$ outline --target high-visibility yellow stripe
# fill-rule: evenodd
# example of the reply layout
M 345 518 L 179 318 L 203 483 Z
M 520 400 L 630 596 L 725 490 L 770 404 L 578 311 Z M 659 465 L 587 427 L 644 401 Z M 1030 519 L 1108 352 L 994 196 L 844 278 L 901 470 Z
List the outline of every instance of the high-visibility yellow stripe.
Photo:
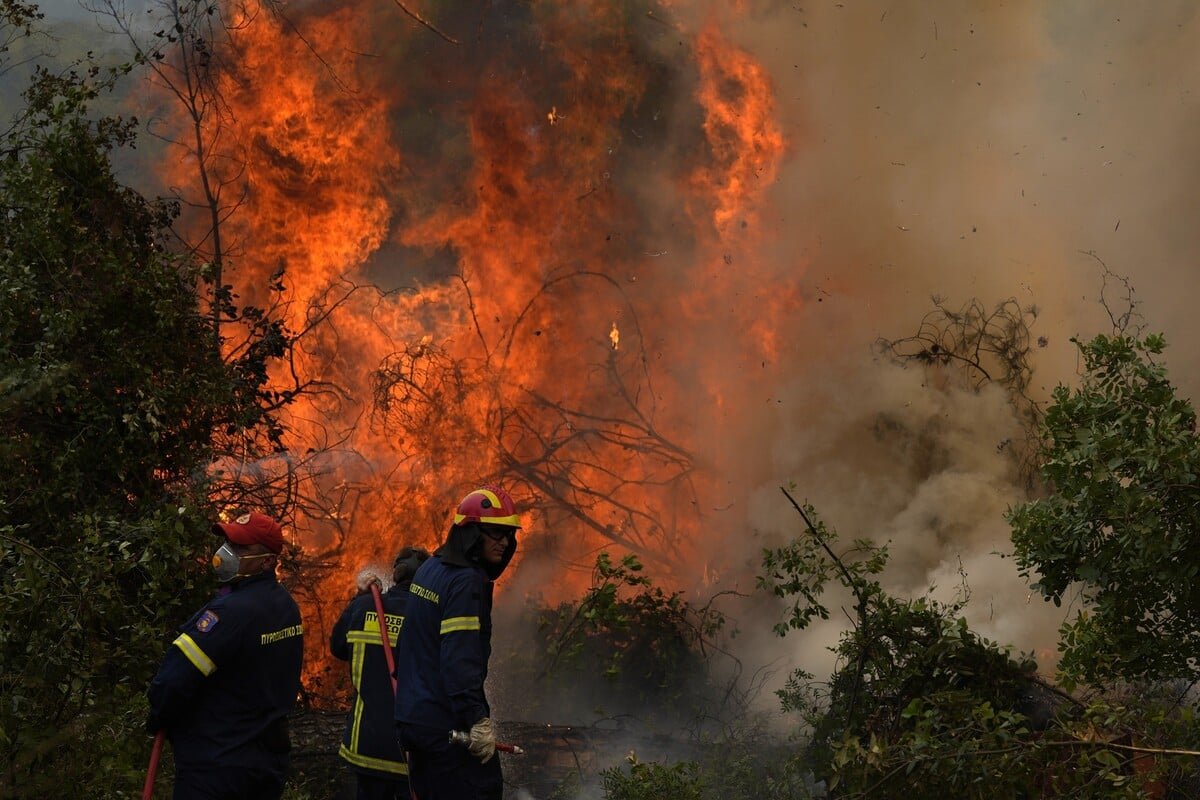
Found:
M 366 648 L 364 643 L 353 645 L 352 670 L 352 682 L 356 692 L 355 706 L 353 712 L 350 745 L 352 751 L 357 752 L 359 745 L 359 735 L 364 709 L 361 687 L 364 659 Z
M 182 634 L 172 643 L 177 646 L 194 666 L 206 677 L 212 674 L 217 668 L 215 663 L 211 660 L 188 634 Z
M 352 644 L 359 643 L 373 645 L 381 645 L 381 639 L 378 632 L 354 631 L 347 632 L 347 641 Z M 389 642 L 394 648 L 397 644 L 398 638 L 398 634 L 389 633 Z
M 352 751 L 343 744 L 339 749 L 339 755 L 353 765 L 401 775 L 408 775 L 408 767 L 405 763 L 370 757 Z
M 461 617 L 447 618 L 441 622 L 440 633 L 445 634 L 458 631 L 463 631 L 480 630 L 480 620 L 478 616 L 471 616 L 469 617 Z

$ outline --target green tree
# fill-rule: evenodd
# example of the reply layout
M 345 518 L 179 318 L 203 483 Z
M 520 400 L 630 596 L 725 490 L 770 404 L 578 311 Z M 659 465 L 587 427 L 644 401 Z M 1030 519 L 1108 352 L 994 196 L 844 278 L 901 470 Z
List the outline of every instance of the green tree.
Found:
M 807 628 L 814 619 L 830 617 L 823 595 L 831 581 L 855 597 L 855 623 L 834 648 L 837 664 L 828 682 L 798 670 L 779 694 L 785 710 L 800 713 L 809 744 L 798 756 L 799 764 L 827 781 L 831 796 L 850 798 L 975 798 L 1010 797 L 1132 798 L 1144 796 L 1151 776 L 1134 772 L 1135 752 L 1110 742 L 1143 721 L 1134 714 L 1104 706 L 1084 707 L 1038 679 L 1034 662 L 976 634 L 960 615 L 965 599 L 946 605 L 925 598 L 905 599 L 889 596 L 876 578 L 886 570 L 887 550 L 862 539 L 843 547 L 811 508 L 793 502 L 808 531 L 780 548 L 765 551 L 760 585 L 790 604 L 785 619 L 775 627 L 780 635 Z
M 720 679 L 711 662 L 713 657 L 733 658 L 721 645 L 726 616 L 713 606 L 716 597 L 704 606 L 693 605 L 681 592 L 666 592 L 646 575 L 639 557 L 630 553 L 616 560 L 606 550 L 597 554 L 591 585 L 580 599 L 548 607 L 534 599 L 524 610 L 522 621 L 537 646 L 516 648 L 500 655 L 503 665 L 495 670 L 516 691 L 528 692 L 530 684 L 538 688 L 529 694 L 525 714 L 562 718 L 577 713 L 584 718 L 599 716 L 636 718 L 643 723 L 672 728 L 692 724 L 699 714 L 736 716 L 745 710 L 733 685 Z M 574 707 L 582 695 L 598 699 L 587 709 Z
M 1166 345 L 1161 335 L 1135 337 L 1119 334 L 1078 343 L 1084 370 L 1079 388 L 1057 387 L 1041 426 L 1040 470 L 1049 487 L 1049 496 L 1018 506 L 1009 513 L 1016 559 L 1025 575 L 1036 578 L 1035 588 L 1056 605 L 1077 589 L 1083 602 L 1074 617 L 1062 628 L 1060 671 L 1071 681 L 1198 679 L 1200 671 L 1200 439 L 1195 432 L 1196 415 L 1189 400 L 1179 397 L 1158 360 Z
M 279 342 L 261 341 L 238 363 L 223 362 L 211 320 L 198 306 L 196 265 L 170 254 L 164 241 L 174 208 L 148 201 L 115 179 L 109 158 L 114 149 L 132 143 L 131 125 L 117 119 L 90 119 L 87 105 L 112 80 L 93 69 L 82 75 L 39 73 L 27 94 L 23 116 L 0 147 L 0 430 L 0 657 L 0 796 L 45 797 L 50 787 L 69 786 L 78 797 L 126 796 L 146 765 L 142 694 L 160 656 L 166 634 L 211 586 L 204 560 L 212 511 L 205 486 L 213 433 L 262 424 L 262 363 L 279 352 Z

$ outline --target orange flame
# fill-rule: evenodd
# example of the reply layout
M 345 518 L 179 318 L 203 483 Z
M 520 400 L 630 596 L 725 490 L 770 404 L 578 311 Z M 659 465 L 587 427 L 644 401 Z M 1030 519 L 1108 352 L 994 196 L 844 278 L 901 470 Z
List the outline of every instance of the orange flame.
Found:
M 711 25 L 689 39 L 692 61 L 657 49 L 671 7 L 663 3 L 646 19 L 627 19 L 619 3 L 534 3 L 508 16 L 478 18 L 505 35 L 480 35 L 456 50 L 388 8 L 356 2 L 316 6 L 289 19 L 259 15 L 236 31 L 220 86 L 245 154 L 245 200 L 225 225 L 235 239 L 236 282 L 245 298 L 264 303 L 269 276 L 281 274 L 289 329 L 306 332 L 293 360 L 272 376 L 279 386 L 307 388 L 285 414 L 292 448 L 266 469 L 293 470 L 303 461 L 318 503 L 297 509 L 299 539 L 312 557 L 336 562 L 305 603 L 314 631 L 326 631 L 364 563 L 386 562 L 403 543 L 436 545 L 457 498 L 483 479 L 504 478 L 529 514 L 523 551 L 557 559 L 556 582 L 544 594 L 567 597 L 579 589 L 597 545 L 637 549 L 677 577 L 713 573 L 696 555 L 696 532 L 725 484 L 711 431 L 743 398 L 745 380 L 729 381 L 738 364 L 775 358 L 779 319 L 797 303 L 788 290 L 762 285 L 760 212 L 786 149 L 765 69 Z M 321 635 L 315 635 L 306 670 L 311 683 L 325 666 Z M 181 181 L 193 163 L 168 167 Z

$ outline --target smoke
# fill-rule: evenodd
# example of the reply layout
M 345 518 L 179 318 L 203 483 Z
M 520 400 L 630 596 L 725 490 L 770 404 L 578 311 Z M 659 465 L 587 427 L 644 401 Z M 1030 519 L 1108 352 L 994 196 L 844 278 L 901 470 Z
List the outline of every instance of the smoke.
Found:
M 633 416 L 610 377 L 619 375 L 661 439 L 652 459 L 636 448 L 609 447 L 584 479 L 609 506 L 585 506 L 597 527 L 582 526 L 538 488 L 521 497 L 535 512 L 505 592 L 576 591 L 603 534 L 629 536 L 662 548 L 664 532 L 612 508 L 637 507 L 678 535 L 657 569 L 690 590 L 751 589 L 760 551 L 801 529 L 777 487 L 792 483 L 842 535 L 890 543 L 889 589 L 948 597 L 967 575 L 970 622 L 1051 664 L 1058 617 L 1030 593 L 1009 559 L 1004 510 L 1024 497 L 1006 447 L 1021 431 L 1003 394 L 926 380 L 873 356 L 873 341 L 912 333 L 936 293 L 954 306 L 973 298 L 1038 306 L 1034 396 L 1075 375 L 1074 335 L 1088 336 L 1109 326 L 1099 302 L 1101 262 L 1134 282 L 1147 320 L 1173 343 L 1167 357 L 1185 392 L 1194 391 L 1191 299 L 1196 291 L 1196 164 L 1189 148 L 1200 96 L 1199 19 L 1187 0 L 953 4 L 673 0 L 633 19 L 597 3 L 489 3 L 475 15 L 454 14 L 452 4 L 420 4 L 460 45 L 452 46 L 385 3 L 292 6 L 286 25 L 264 14 L 238 56 L 225 99 L 247 130 L 250 188 L 236 221 L 239 288 L 250 298 L 282 264 L 297 321 L 335 304 L 329 289 L 342 276 L 377 284 L 383 292 L 355 292 L 296 365 L 344 389 L 337 441 L 355 424 L 354 502 L 337 504 L 337 529 L 350 531 L 345 570 L 406 540 L 435 543 L 454 500 L 480 476 L 535 462 L 529 448 L 571 438 L 581 421 L 565 413 L 498 434 L 513 408 L 537 392 L 542 408 Z M 782 658 L 820 672 L 841 622 L 780 641 L 748 617 L 740 647 L 783 675 Z M 397 375 L 418 375 L 389 417 L 371 417 L 371 372 L 390 358 Z M 695 472 L 672 472 L 663 454 L 676 445 L 686 451 Z M 330 465 L 329 485 L 345 485 L 347 472 Z
M 793 277 L 808 302 L 789 325 L 784 373 L 795 375 L 761 406 L 760 438 L 744 447 L 759 472 L 769 456 L 771 476 L 750 494 L 749 523 L 769 545 L 802 529 L 776 488 L 791 481 L 845 539 L 863 535 L 890 546 L 889 590 L 950 598 L 965 578 L 971 594 L 966 616 L 984 634 L 1036 654 L 1044 671 L 1052 670 L 1061 611 L 1032 596 L 1010 560 L 1005 508 L 1026 499 L 1005 449 L 1021 432 L 1002 393 L 931 387 L 919 369 L 902 370 L 871 355 L 872 340 L 911 334 L 937 294 L 954 306 L 976 297 L 988 306 L 1010 296 L 1040 312 L 1033 331 L 1047 342 L 1035 355 L 1034 396 L 1043 401 L 1056 383 L 1073 381 L 1076 361 L 1070 338 L 1108 331 L 1111 325 L 1100 303 L 1102 263 L 1131 279 L 1150 329 L 1166 331 L 1173 376 L 1187 393 L 1198 388 L 1187 367 L 1198 355 L 1191 336 L 1194 291 L 1196 161 L 1185 141 L 1197 115 L 1200 66 L 1193 45 L 1200 28 L 1192 3 L 959 3 L 955 4 L 760 3 L 735 25 L 732 39 L 768 66 L 791 153 L 771 194 L 769 262 L 807 265 Z M 786 639 L 794 662 L 822 675 L 843 619 Z
M 403 396 L 401 425 L 355 443 L 373 463 L 401 442 L 406 458 L 379 467 L 390 502 L 358 508 L 360 543 L 389 528 L 391 509 L 417 506 L 433 522 L 474 477 L 516 462 L 535 514 L 508 590 L 560 596 L 574 592 L 604 536 L 641 543 L 664 557 L 654 568 L 682 587 L 750 589 L 760 547 L 798 530 L 776 487 L 792 480 L 842 534 L 890 543 L 894 592 L 953 594 L 966 574 L 972 624 L 1051 663 L 1058 618 L 1028 590 L 1010 562 L 1003 510 L 1024 497 L 1004 444 L 1021 434 L 1002 394 L 925 385 L 922 375 L 873 358 L 872 341 L 911 332 L 936 295 L 991 304 L 1007 297 L 1039 308 L 1035 396 L 1074 375 L 1072 336 L 1104 329 L 1098 261 L 1131 277 L 1155 326 L 1182 328 L 1188 291 L 1164 292 L 1192 242 L 1190 169 L 1178 163 L 1192 112 L 1194 16 L 1186 4 L 961 4 L 932 11 L 916 5 L 672 2 L 643 20 L 599 4 L 493 4 L 473 18 L 432 13 L 461 44 L 454 48 L 385 7 L 317 6 L 291 20 L 328 59 L 277 79 L 291 103 L 312 103 L 312 112 L 280 119 L 253 80 L 233 102 L 240 116 L 257 121 L 256 187 L 244 215 L 262 274 L 285 262 L 298 309 L 347 265 L 404 296 L 337 322 L 345 332 L 317 351 L 311 366 L 359 395 L 356 376 L 412 341 L 426 342 L 402 364 L 428 367 L 429 414 Z M 614 375 L 668 446 L 685 449 L 696 469 L 681 477 L 645 435 L 626 448 L 591 439 L 560 462 L 543 461 L 542 449 L 567 447 L 590 421 L 569 412 L 633 420 Z M 818 662 L 839 628 L 783 641 L 782 657 Z M 294 63 L 266 36 L 245 49 L 247 69 Z M 516 430 L 496 427 L 536 394 L 541 407 Z M 561 498 L 579 504 L 603 535 L 558 508 Z M 778 663 L 781 643 L 764 635 L 763 662 Z M 327 75 L 331 69 L 359 92 L 347 97 Z M 620 329 L 622 350 L 610 349 L 612 325 Z M 385 347 L 370 337 L 371 327 L 387 332 Z

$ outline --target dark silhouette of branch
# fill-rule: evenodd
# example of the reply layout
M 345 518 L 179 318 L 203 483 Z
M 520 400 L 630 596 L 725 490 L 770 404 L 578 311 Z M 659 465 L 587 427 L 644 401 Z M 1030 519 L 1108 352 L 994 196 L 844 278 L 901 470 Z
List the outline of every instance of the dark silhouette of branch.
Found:
M 537 304 L 553 302 L 552 291 L 566 282 L 598 281 L 624 296 L 621 285 L 606 275 L 585 270 L 552 271 L 508 325 L 490 342 L 477 315 L 468 278 L 459 275 L 478 346 L 477 355 L 453 354 L 430 340 L 407 344 L 388 356 L 372 374 L 373 424 L 387 433 L 418 472 L 452 470 L 462 447 L 487 441 L 499 460 L 499 474 L 527 487 L 539 507 L 560 512 L 607 540 L 672 570 L 680 564 L 678 520 L 670 508 L 695 492 L 690 485 L 694 455 L 661 432 L 654 419 L 655 395 L 649 385 L 648 360 L 638 346 L 620 352 L 605 344 L 605 361 L 590 366 L 608 390 L 580 404 L 550 397 L 537 390 L 507 385 L 507 368 L 518 332 L 530 326 Z M 642 342 L 636 315 L 630 308 L 624 317 L 631 341 Z M 663 508 L 649 504 L 662 499 Z
M 1034 339 L 1031 330 L 1038 314 L 1036 306 L 1022 307 L 1015 298 L 1009 298 L 988 309 L 976 298 L 957 309 L 950 308 L 941 298 L 933 297 L 934 309 L 927 313 L 913 335 L 897 339 L 878 338 L 876 348 L 901 367 L 913 364 L 935 371 L 954 366 L 970 388 L 978 390 L 991 383 L 1006 391 L 1024 433 L 1016 443 L 1006 439 L 997 447 L 1007 449 L 1027 487 L 1032 488 L 1037 482 L 1035 456 L 1038 424 L 1041 418 L 1041 405 L 1029 395 L 1033 372 L 1032 357 L 1033 348 L 1047 346 L 1045 337 Z M 956 374 L 951 371 L 939 373 L 944 381 Z
M 460 44 L 457 40 L 444 33 L 431 23 L 415 12 L 411 10 L 400 0 L 394 0 L 397 6 L 407 15 L 436 34 L 443 39 L 448 42 L 456 45 Z
M 863 588 L 862 581 L 851 574 L 842 559 L 834 553 L 811 520 L 801 504 L 796 501 L 785 487 L 780 487 L 781 491 L 801 517 L 809 533 L 818 543 L 842 576 L 843 584 L 852 591 L 856 600 L 857 629 L 863 645 L 859 651 L 846 713 L 847 720 L 853 719 L 857 698 L 864 676 L 865 665 L 870 639 L 868 635 L 869 611 L 868 606 L 870 598 Z
M 1135 290 L 1129 277 L 1117 274 L 1093 251 L 1079 251 L 1084 255 L 1089 256 L 1101 266 L 1101 280 L 1100 303 L 1109 317 L 1114 334 L 1139 336 L 1145 325 L 1145 321 L 1137 308 L 1140 302 L 1135 299 Z M 1109 298 L 1108 291 L 1113 283 L 1122 286 L 1122 295 L 1118 303 Z

